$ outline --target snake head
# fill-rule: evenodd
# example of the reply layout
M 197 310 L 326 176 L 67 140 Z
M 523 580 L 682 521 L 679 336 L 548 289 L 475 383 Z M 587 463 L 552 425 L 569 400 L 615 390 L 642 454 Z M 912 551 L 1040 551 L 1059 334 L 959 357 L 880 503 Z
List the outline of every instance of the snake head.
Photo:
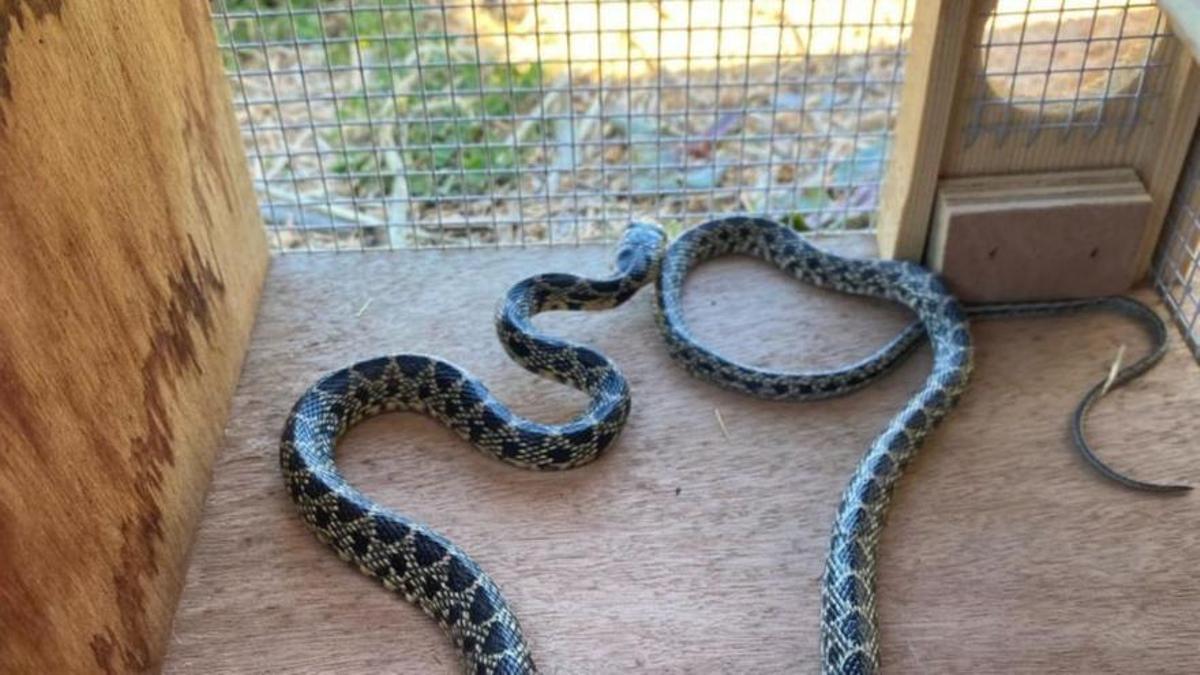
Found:
M 655 277 L 666 248 L 667 234 L 660 225 L 646 221 L 633 221 L 626 228 L 618 242 L 615 265 L 617 272 L 642 282 L 648 281 Z

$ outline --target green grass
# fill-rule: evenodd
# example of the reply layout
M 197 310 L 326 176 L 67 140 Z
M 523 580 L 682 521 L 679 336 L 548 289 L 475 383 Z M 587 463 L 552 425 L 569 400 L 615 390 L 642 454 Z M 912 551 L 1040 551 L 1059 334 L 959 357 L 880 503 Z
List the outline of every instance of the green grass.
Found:
M 232 20 L 232 36 L 235 42 L 244 43 L 265 40 L 319 39 L 323 33 L 319 16 L 306 14 L 299 14 L 292 16 L 268 16 L 259 21 L 252 19 L 240 19 Z M 288 10 L 311 10 L 320 7 L 340 7 L 344 3 L 314 0 L 224 0 L 225 10 L 231 13 L 246 13 L 258 11 L 274 14 Z M 223 31 L 226 27 L 221 23 L 218 28 Z
M 519 90 L 537 88 L 543 76 L 539 65 L 484 66 L 476 62 L 473 43 L 453 44 L 445 36 L 440 13 L 403 0 L 380 0 L 370 8 L 347 12 L 347 0 L 225 0 L 225 10 L 232 13 L 261 11 L 270 15 L 216 21 L 222 41 L 237 46 L 226 53 L 227 67 L 234 68 L 233 58 L 262 67 L 263 42 L 285 43 L 270 48 L 294 54 L 299 49 L 307 66 L 354 66 L 360 59 L 376 66 L 393 66 L 370 71 L 364 86 L 362 78 L 353 78 L 354 92 L 338 87 L 337 119 L 342 122 L 372 121 L 399 126 L 387 145 L 406 139 L 402 155 L 409 197 L 417 199 L 483 194 L 516 181 L 518 168 L 529 151 L 512 147 L 513 118 L 526 115 L 537 105 L 536 94 Z M 346 152 L 327 168 L 334 174 L 388 174 L 392 169 L 379 165 L 378 153 Z M 392 182 L 361 176 L 353 177 L 355 195 L 388 195 Z M 397 89 L 413 70 L 414 52 L 418 52 L 422 76 L 406 92 Z M 331 148 L 341 148 L 346 131 L 322 130 L 322 140 Z M 371 146 L 382 140 L 364 137 L 345 140 L 348 145 Z M 328 14 L 284 13 L 290 10 L 328 9 Z M 544 131 L 538 124 L 523 141 L 535 140 Z M 330 44 L 302 44 L 325 39 Z M 450 145 L 454 148 L 434 148 L 430 145 Z M 426 117 L 443 118 L 431 123 Z
M 426 71 L 423 92 L 405 102 L 409 115 L 405 124 L 409 150 L 404 153 L 405 166 L 411 173 L 408 186 L 411 197 L 423 197 L 481 194 L 509 185 L 517 179 L 517 170 L 529 149 L 514 147 L 512 118 L 524 116 L 536 103 L 535 94 L 518 92 L 509 96 L 508 89 L 536 88 L 542 72 L 537 66 L 483 67 L 473 64 L 456 64 L 452 66 L 432 67 Z M 423 112 L 427 106 L 438 108 L 429 115 L 446 121 L 428 122 Z M 531 133 L 542 133 L 540 127 Z

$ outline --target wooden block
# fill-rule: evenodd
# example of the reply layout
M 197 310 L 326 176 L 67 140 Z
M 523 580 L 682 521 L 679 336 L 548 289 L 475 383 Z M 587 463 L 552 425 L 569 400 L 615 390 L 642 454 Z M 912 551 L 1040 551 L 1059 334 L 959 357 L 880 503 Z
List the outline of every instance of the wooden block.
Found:
M 943 181 L 936 204 L 927 263 L 945 276 L 952 290 L 966 302 L 1014 301 L 1082 297 L 1121 293 L 1137 280 L 1137 255 L 1153 200 L 1131 171 L 1110 171 L 1091 176 L 1073 176 L 1070 181 L 1050 175 L 1006 176 L 992 182 L 979 178 Z
M 0 478 L 0 673 L 131 673 L 157 670 L 182 582 L 184 563 L 244 353 L 268 256 L 227 86 L 205 3 L 179 0 L 0 2 L 0 241 Z

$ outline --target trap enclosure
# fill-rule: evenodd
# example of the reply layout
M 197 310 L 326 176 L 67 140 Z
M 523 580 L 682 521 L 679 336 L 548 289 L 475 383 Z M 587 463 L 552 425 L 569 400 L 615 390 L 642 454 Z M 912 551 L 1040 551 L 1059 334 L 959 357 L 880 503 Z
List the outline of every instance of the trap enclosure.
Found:
M 16 0 L 0 3 L 0 236 L 0 312 L 0 442 L 10 449 L 0 471 L 1 671 L 198 672 L 392 668 L 399 633 L 418 673 L 447 665 L 453 655 L 426 619 L 403 614 L 374 587 L 325 588 L 335 568 L 288 509 L 278 474 L 278 431 L 289 406 L 317 374 L 402 346 L 468 364 L 506 400 L 566 416 L 577 402 L 552 385 L 515 378 L 487 322 L 502 288 L 536 271 L 605 269 L 612 244 L 631 220 L 654 220 L 674 236 L 703 221 L 732 214 L 767 216 L 844 256 L 909 259 L 940 271 L 958 296 L 980 302 L 1131 293 L 1169 313 L 1175 330 L 1160 380 L 1093 421 L 1118 466 L 1159 465 L 1160 475 L 1191 475 L 1196 362 L 1200 355 L 1200 12 L 1187 0 L 170 0 Z M 457 441 L 416 423 L 402 428 L 424 452 L 393 458 L 399 421 L 370 422 L 356 439 L 360 479 L 372 494 L 410 488 L 429 520 L 488 545 L 488 569 L 514 586 L 547 661 L 575 673 L 596 662 L 654 671 L 785 672 L 817 640 L 813 584 L 780 589 L 776 578 L 815 579 L 838 492 L 867 439 L 924 372 L 911 364 L 850 403 L 820 402 L 805 417 L 701 387 L 674 369 L 657 340 L 647 293 L 603 317 L 545 318 L 548 326 L 629 361 L 634 391 L 664 407 L 637 409 L 620 457 L 545 482 L 444 451 Z M 896 672 L 1073 668 L 1090 672 L 1170 669 L 1195 657 L 1195 500 L 1125 507 L 1073 464 L 1056 411 L 1060 388 L 1082 388 L 1145 337 L 1126 325 L 1091 316 L 1040 323 L 1052 337 L 991 321 L 979 328 L 982 366 L 956 421 L 936 437 L 919 470 L 930 489 L 905 490 L 881 579 L 883 652 Z M 688 307 L 702 338 L 770 365 L 798 353 L 824 368 L 853 362 L 904 329 L 907 315 L 882 303 L 798 294 L 764 269 L 717 261 Z M 747 535 L 741 557 L 697 524 L 713 521 Z M 737 601 L 740 592 L 763 600 L 751 622 Z M 544 588 L 532 581 L 587 577 L 597 582 Z M 324 625 L 345 639 L 332 644 L 312 638 Z M 648 451 L 677 445 L 688 438 L 686 456 Z M 525 537 L 492 540 L 498 523 Z M 709 636 L 730 633 L 711 661 Z M 1152 596 L 1157 611 L 1133 615 Z

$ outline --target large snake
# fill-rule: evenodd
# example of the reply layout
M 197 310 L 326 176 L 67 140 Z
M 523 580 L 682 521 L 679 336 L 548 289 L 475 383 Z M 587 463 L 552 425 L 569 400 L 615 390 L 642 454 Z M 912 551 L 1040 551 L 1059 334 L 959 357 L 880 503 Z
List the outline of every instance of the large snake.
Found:
M 1100 307 L 1116 310 L 1140 320 L 1154 341 L 1154 351 L 1096 386 L 1082 400 L 1071 425 L 1083 456 L 1106 476 L 1135 488 L 1165 491 L 1187 490 L 1186 486 L 1148 484 L 1128 479 L 1099 462 L 1083 437 L 1083 420 L 1090 406 L 1108 390 L 1138 376 L 1160 359 L 1165 350 L 1166 328 L 1155 312 L 1128 297 L 963 308 L 935 273 L 909 262 L 843 258 L 814 247 L 790 229 L 766 219 L 738 216 L 708 222 L 683 233 L 667 249 L 665 234 L 655 225 L 634 223 L 618 242 L 615 275 L 601 280 L 566 274 L 542 274 L 525 279 L 509 289 L 496 314 L 496 331 L 509 356 L 523 367 L 586 392 L 591 401 L 583 412 L 565 424 L 545 425 L 520 417 L 496 399 L 480 381 L 457 366 L 432 356 L 403 354 L 364 361 L 324 376 L 300 397 L 287 420 L 281 444 L 281 466 L 289 491 L 309 527 L 342 557 L 420 607 L 454 639 L 469 674 L 513 675 L 537 672 L 515 615 L 490 577 L 464 552 L 436 531 L 383 507 L 350 485 L 334 465 L 337 440 L 358 421 L 386 411 L 412 411 L 432 416 L 481 450 L 513 465 L 536 469 L 567 469 L 590 461 L 617 439 L 631 407 L 628 381 L 608 358 L 594 350 L 537 331 L 530 318 L 542 311 L 605 309 L 623 303 L 649 282 L 656 285 L 658 322 L 671 355 L 697 377 L 761 398 L 799 400 L 838 396 L 864 386 L 888 371 L 926 336 L 932 345 L 933 364 L 925 383 L 875 439 L 859 463 L 837 510 L 823 579 L 820 656 L 825 674 L 870 674 L 880 669 L 875 586 L 878 541 L 893 487 L 928 433 L 952 408 L 964 390 L 973 364 L 968 315 L 983 317 L 1049 313 Z M 820 373 L 786 373 L 743 366 L 700 345 L 686 328 L 681 301 L 685 277 L 698 263 L 728 253 L 759 257 L 800 280 L 819 287 L 900 302 L 914 312 L 917 320 L 872 356 L 844 368 Z

